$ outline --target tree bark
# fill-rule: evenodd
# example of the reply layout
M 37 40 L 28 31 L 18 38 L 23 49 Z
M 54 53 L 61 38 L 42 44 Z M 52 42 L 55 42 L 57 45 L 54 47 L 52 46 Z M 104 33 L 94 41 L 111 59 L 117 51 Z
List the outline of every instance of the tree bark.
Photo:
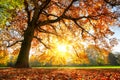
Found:
M 16 62 L 14 67 L 17 68 L 29 68 L 30 67 L 29 64 L 29 53 L 31 45 L 32 40 L 34 35 L 34 25 L 29 25 L 28 23 L 28 26 L 24 34 L 24 39 L 21 45 L 21 48 L 19 53 L 18 58 Z
M 16 62 L 14 67 L 17 68 L 29 68 L 30 67 L 29 64 L 29 53 L 31 45 L 31 44 L 34 34 L 35 27 L 37 26 L 36 23 L 38 21 L 40 13 L 39 15 L 39 8 L 36 8 L 35 10 L 31 21 L 28 21 L 27 25 L 28 23 L 28 26 L 24 34 L 24 39 L 21 45 L 21 48 L 19 53 L 18 58 Z

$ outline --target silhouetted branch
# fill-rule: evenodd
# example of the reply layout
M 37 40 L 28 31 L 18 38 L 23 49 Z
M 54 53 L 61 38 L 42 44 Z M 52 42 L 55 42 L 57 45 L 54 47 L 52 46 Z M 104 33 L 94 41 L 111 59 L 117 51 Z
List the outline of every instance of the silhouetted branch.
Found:
M 50 23 L 54 23 L 60 21 L 63 17 L 64 19 L 63 15 L 64 16 L 67 11 L 68 11 L 71 6 L 72 6 L 73 2 L 77 1 L 76 0 L 72 0 L 68 7 L 65 9 L 61 16 L 58 17 L 58 16 L 51 14 L 49 14 L 45 13 L 50 16 L 50 15 L 53 16 L 57 17 L 57 19 L 53 20 L 47 20 L 40 22 L 39 21 L 37 25 L 39 26 L 37 27 L 42 26 Z M 45 11 L 44 10 L 44 12 L 45 12 Z
M 52 28 L 55 32 L 57 35 L 57 32 L 55 26 L 51 25 L 48 25 L 52 27 Z
M 29 24 L 30 20 L 30 17 L 31 13 L 28 8 L 29 6 L 28 5 L 28 1 L 26 0 L 24 0 L 24 4 L 26 12 L 27 12 L 28 22 Z
M 43 14 L 47 16 L 47 17 L 51 16 L 56 17 L 60 17 L 58 16 L 53 14 L 49 14 L 45 11 L 43 9 Z
M 88 31 L 82 27 L 77 23 L 77 21 L 84 18 L 89 19 L 97 20 L 100 19 L 100 16 L 108 16 L 112 17 L 111 14 L 107 13 L 109 14 L 103 13 L 95 15 L 82 16 L 75 18 L 71 16 L 66 15 L 66 13 L 69 9 L 70 11 L 70 8 L 75 1 L 78 1 L 76 0 L 72 0 L 69 5 L 65 8 L 61 16 L 53 15 L 55 14 L 50 14 L 45 11 L 43 11 L 43 14 L 47 16 L 52 16 L 57 18 L 51 20 L 51 19 L 46 20 L 38 22 L 37 24 L 37 28 L 38 27 L 51 24 L 51 23 L 55 23 L 60 21 L 64 19 L 66 19 L 74 21 L 75 24 L 80 28 L 81 28 L 82 32 L 81 34 L 83 34 L 83 32 L 85 32 L 89 34 L 91 36 L 95 38 L 97 38 L 92 34 L 88 32 L 90 31 Z M 40 32 L 51 33 L 51 32 L 47 32 L 43 30 L 39 30 Z M 58 7 L 59 7 L 59 6 L 57 3 Z M 113 17 L 114 17 L 114 16 L 113 15 Z M 54 33 L 52 33 L 52 34 L 53 34 Z
M 95 16 L 93 15 L 83 16 L 79 16 L 81 17 L 76 18 L 69 16 L 65 16 L 67 15 L 63 14 L 60 16 L 59 17 L 55 15 L 51 14 L 48 14 L 46 15 L 50 15 L 58 18 L 54 19 L 55 20 L 48 20 L 42 21 L 37 24 L 38 28 L 40 26 L 42 26 L 52 23 L 58 22 L 63 19 L 75 20 L 79 20 L 84 18 L 88 18 L 96 20 L 98 20 L 100 16 L 110 16 L 109 14 L 99 14 Z M 113 18 L 114 18 L 115 17 L 113 17 Z M 111 16 L 111 17 L 112 17 L 112 16 Z
M 86 32 L 91 36 L 95 38 L 97 38 L 95 36 L 90 33 L 77 23 L 78 22 L 74 20 L 75 23 L 78 27 L 82 29 L 82 34 L 84 30 L 84 32 Z
M 104 0 L 106 3 L 112 5 L 110 6 L 115 6 L 120 5 L 120 1 L 118 0 Z
M 54 4 L 60 8 L 60 9 L 64 9 L 64 7 L 67 7 L 65 5 L 59 2 L 53 2 L 52 0 L 53 4 Z M 63 6 L 63 7 L 62 8 L 62 6 Z
M 62 15 L 66 15 L 65 14 L 69 9 L 72 5 L 74 1 L 75 2 L 77 0 L 72 0 L 68 7 L 65 9 Z
M 51 34 L 58 36 L 56 33 L 50 32 L 39 27 L 37 29 L 39 32 Z
M 14 42 L 13 43 L 8 45 L 7 47 L 11 47 L 18 43 L 24 41 L 22 40 L 18 40 Z
M 41 43 L 48 49 L 50 48 L 43 42 L 42 43 L 42 39 L 41 39 L 36 36 L 33 37 L 36 39 Z

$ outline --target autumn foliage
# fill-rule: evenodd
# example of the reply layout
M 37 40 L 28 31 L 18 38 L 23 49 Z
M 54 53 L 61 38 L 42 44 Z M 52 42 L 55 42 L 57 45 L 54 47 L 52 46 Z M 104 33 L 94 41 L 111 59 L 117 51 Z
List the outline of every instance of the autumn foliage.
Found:
M 116 3 L 110 3 L 115 1 L 105 0 L 24 0 L 24 3 L 19 6 L 23 8 L 15 9 L 14 12 L 15 16 L 11 19 L 9 21 L 3 29 L 2 27 L 2 34 L 4 35 L 1 35 L 0 40 L 4 42 L 1 43 L 2 46 L 4 43 L 5 47 L 4 48 L 9 47 L 9 51 L 11 51 L 15 56 L 14 52 L 17 53 L 18 57 L 15 66 L 20 67 L 29 67 L 29 60 L 34 62 L 34 60 L 36 60 L 41 63 L 41 65 L 49 64 L 54 65 L 63 65 L 82 64 L 89 64 L 91 63 L 89 54 L 90 50 L 96 51 L 95 52 L 95 54 L 91 52 L 90 54 L 93 54 L 98 56 L 95 62 L 95 63 L 100 64 L 108 64 L 107 57 L 112 49 L 113 46 L 117 44 L 117 39 L 108 37 L 114 34 L 110 29 L 111 26 L 117 21 L 118 15 L 113 12 L 112 9 L 111 5 L 112 5 Z M 16 52 L 14 51 L 19 50 Z

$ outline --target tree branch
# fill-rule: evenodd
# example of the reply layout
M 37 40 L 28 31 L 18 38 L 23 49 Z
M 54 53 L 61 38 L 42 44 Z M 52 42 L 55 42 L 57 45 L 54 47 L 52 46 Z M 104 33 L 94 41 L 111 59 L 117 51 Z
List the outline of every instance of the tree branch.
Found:
M 65 9 L 61 16 L 58 17 L 58 16 L 51 14 L 49 14 L 49 15 L 57 17 L 57 19 L 53 20 L 47 20 L 42 22 L 38 22 L 38 25 L 37 23 L 38 27 L 44 25 L 51 23 L 54 23 L 60 21 L 68 10 L 70 10 L 68 9 L 72 6 L 73 2 L 77 1 L 76 0 L 72 0 L 68 7 Z
M 28 22 L 29 24 L 30 22 L 30 16 L 31 14 L 28 8 L 29 6 L 28 5 L 28 1 L 26 0 L 24 0 L 24 4 L 26 12 L 27 12 Z
M 69 9 L 72 5 L 74 1 L 75 2 L 77 0 L 72 0 L 68 7 L 65 9 L 62 15 L 66 15 L 65 14 Z
M 64 7 L 67 7 L 65 5 L 59 2 L 56 2 L 52 1 L 53 3 L 54 4 L 60 8 L 60 9 L 64 9 Z
M 51 25 L 49 25 L 53 28 L 51 29 L 54 29 L 55 33 L 57 33 L 55 26 Z
M 58 36 L 56 33 L 50 32 L 39 27 L 37 29 L 39 32 L 51 34 Z
M 36 39 L 41 43 L 48 49 L 50 48 L 43 42 L 42 43 L 42 39 L 41 39 L 36 36 L 32 37 Z
M 77 23 L 78 22 L 74 20 L 75 24 L 80 28 L 82 29 L 82 34 L 83 32 L 84 31 L 88 33 L 88 34 L 95 38 L 96 38 L 96 37 L 87 31 L 81 26 Z
M 50 2 L 52 0 L 47 0 L 45 1 L 40 5 L 39 6 L 37 2 L 36 4 L 33 0 L 35 6 L 34 13 L 33 17 L 31 22 L 34 23 L 36 23 L 38 21 L 39 17 L 42 12 Z
M 77 18 L 74 18 L 70 16 L 67 16 L 63 14 L 60 16 L 59 17 L 55 15 L 51 14 L 47 14 L 47 15 L 51 15 L 52 16 L 57 17 L 57 19 L 51 20 L 46 20 L 38 23 L 37 26 L 40 27 L 38 26 L 43 26 L 48 24 L 57 22 L 63 19 L 75 20 L 79 20 L 84 18 L 88 18 L 96 20 L 100 18 L 97 17 L 101 16 L 105 15 L 103 16 L 110 16 L 107 14 L 99 14 L 95 16 L 90 15 L 86 16 L 81 16 Z
M 90 35 L 94 37 L 95 39 L 96 37 L 87 31 L 77 23 L 77 19 L 78 20 L 85 18 L 92 19 L 96 20 L 99 19 L 100 16 L 111 16 L 109 14 L 105 14 L 105 13 L 100 14 L 93 16 L 95 15 L 81 16 L 76 18 L 69 16 L 68 16 L 65 14 L 70 8 L 75 1 L 78 1 L 76 0 L 72 0 L 70 4 L 69 3 L 68 7 L 66 7 L 61 16 L 53 15 L 55 14 L 50 14 L 44 11 L 44 14 L 47 16 L 53 16 L 57 18 L 55 19 L 49 20 L 49 19 L 44 21 L 38 22 L 37 27 L 43 26 L 46 25 L 53 23 L 55 23 L 61 21 L 62 19 L 66 19 L 74 21 L 74 22 L 78 27 L 82 29 L 82 33 L 85 31 L 86 32 Z
M 104 0 L 106 3 L 111 5 L 112 6 L 116 6 L 120 5 L 120 1 L 118 0 Z
M 13 43 L 8 45 L 7 47 L 11 47 L 18 43 L 18 42 L 22 42 L 24 40 L 20 40 L 13 42 Z

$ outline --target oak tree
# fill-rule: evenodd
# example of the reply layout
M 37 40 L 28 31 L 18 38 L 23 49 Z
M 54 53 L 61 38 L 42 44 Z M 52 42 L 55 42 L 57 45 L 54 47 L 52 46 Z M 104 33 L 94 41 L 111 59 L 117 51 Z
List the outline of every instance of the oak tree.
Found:
M 86 47 L 85 46 L 84 42 L 98 46 L 109 50 L 111 49 L 111 45 L 110 44 L 113 40 L 108 38 L 109 36 L 114 34 L 110 29 L 109 27 L 115 23 L 119 16 L 119 13 L 114 13 L 116 12 L 112 11 L 113 7 L 119 6 L 119 1 L 117 0 L 67 0 L 24 0 L 24 8 L 16 11 L 16 17 L 14 17 L 11 21 L 10 27 L 9 29 L 7 25 L 7 30 L 8 30 L 12 32 L 13 31 L 12 37 L 11 40 L 14 42 L 10 43 L 10 40 L 6 41 L 10 44 L 7 44 L 7 47 L 11 47 L 17 43 L 22 42 L 20 50 L 17 61 L 16 60 L 15 67 L 18 68 L 28 68 L 29 66 L 29 57 L 30 49 L 38 45 L 38 42 L 42 43 L 44 47 L 53 51 L 53 50 L 58 49 L 54 46 L 64 43 L 68 45 L 71 44 L 72 48 L 69 46 L 64 47 L 67 48 L 74 50 L 73 51 L 79 58 L 80 60 L 79 53 L 84 53 L 83 47 L 79 45 L 84 45 L 84 49 Z M 61 58 L 63 63 L 65 63 L 64 58 L 65 57 Z M 112 46 L 114 46 L 116 39 L 114 39 L 114 43 L 112 43 Z M 86 60 L 85 61 L 87 62 L 86 56 L 87 55 L 83 54 Z M 13 35 L 13 33 L 18 34 L 16 38 L 16 35 Z M 66 50 L 65 49 L 64 52 L 60 52 L 65 54 Z M 53 60 L 52 56 L 49 60 Z M 66 55 L 60 54 L 59 56 L 61 55 L 66 56 L 67 54 Z M 59 52 L 55 52 L 53 53 L 57 53 Z M 44 50 L 44 48 L 41 49 Z M 52 55 L 55 56 L 57 55 Z

